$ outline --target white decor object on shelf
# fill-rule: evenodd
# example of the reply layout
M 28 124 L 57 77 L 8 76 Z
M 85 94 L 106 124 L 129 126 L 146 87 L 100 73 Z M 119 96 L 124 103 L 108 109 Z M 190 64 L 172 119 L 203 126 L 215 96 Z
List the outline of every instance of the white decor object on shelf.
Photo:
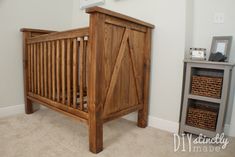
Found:
M 83 9 L 95 6 L 100 5 L 105 3 L 105 0 L 80 0 L 80 8 Z

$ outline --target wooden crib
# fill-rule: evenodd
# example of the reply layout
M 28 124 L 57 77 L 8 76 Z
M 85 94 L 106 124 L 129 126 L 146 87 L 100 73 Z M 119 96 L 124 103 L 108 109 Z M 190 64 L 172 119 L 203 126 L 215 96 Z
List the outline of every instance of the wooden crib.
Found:
M 138 126 L 143 128 L 147 126 L 149 89 L 150 67 L 151 37 L 151 32 L 154 26 L 136 19 L 98 7 L 94 7 L 86 10 L 90 15 L 90 27 L 59 32 L 44 30 L 23 28 L 23 49 L 25 112 L 29 114 L 33 113 L 33 109 L 32 102 L 38 103 L 87 123 L 89 127 L 89 146 L 91 152 L 97 153 L 103 150 L 103 124 L 109 121 L 135 111 L 138 111 Z

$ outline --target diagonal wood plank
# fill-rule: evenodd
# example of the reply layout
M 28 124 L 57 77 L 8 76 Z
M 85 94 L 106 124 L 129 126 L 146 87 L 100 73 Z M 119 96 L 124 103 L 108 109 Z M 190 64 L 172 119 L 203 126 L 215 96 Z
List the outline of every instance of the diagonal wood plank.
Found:
M 120 70 L 122 59 L 123 61 L 126 45 L 127 45 L 127 41 L 129 37 L 130 31 L 130 29 L 126 29 L 122 40 L 118 55 L 116 61 L 115 65 L 114 66 L 113 74 L 112 74 L 108 90 L 105 101 L 104 106 L 104 112 L 102 113 L 106 114 L 107 109 L 106 107 L 108 103 L 110 103 L 112 96 L 112 95 L 114 91 L 115 85 L 117 81 L 118 75 Z
M 130 49 L 130 53 L 129 51 L 130 55 L 131 65 L 134 78 L 135 89 L 137 98 L 138 98 L 138 103 L 141 103 L 141 100 L 140 95 L 138 91 L 138 86 L 137 75 L 137 71 L 135 65 L 136 65 L 135 60 L 135 56 L 133 55 L 135 55 L 133 42 L 135 41 L 132 40 L 132 36 L 130 33 L 128 40 L 129 47 Z

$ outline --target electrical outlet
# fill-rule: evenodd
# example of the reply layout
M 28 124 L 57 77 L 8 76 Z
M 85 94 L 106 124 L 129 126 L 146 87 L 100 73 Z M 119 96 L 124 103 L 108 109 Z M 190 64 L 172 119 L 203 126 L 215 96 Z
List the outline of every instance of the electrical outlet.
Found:
M 83 9 L 95 6 L 100 5 L 105 3 L 105 0 L 80 0 L 80 8 Z
M 223 24 L 224 23 L 224 19 L 225 17 L 224 13 L 215 13 L 214 16 L 214 23 L 217 24 Z

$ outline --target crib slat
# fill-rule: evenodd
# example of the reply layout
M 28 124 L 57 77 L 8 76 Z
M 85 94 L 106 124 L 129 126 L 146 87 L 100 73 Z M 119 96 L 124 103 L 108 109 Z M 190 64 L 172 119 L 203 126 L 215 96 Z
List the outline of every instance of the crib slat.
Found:
M 79 58 L 79 88 L 80 86 L 79 93 L 80 98 L 79 96 L 80 103 L 79 106 L 80 106 L 80 110 L 83 110 L 84 106 L 83 105 L 83 83 L 84 79 L 83 76 L 84 78 L 83 72 L 84 74 L 84 68 L 83 70 L 84 66 L 84 42 L 83 38 L 80 39 L 80 43 Z
M 86 91 L 83 93 L 87 92 L 87 81 L 88 67 L 89 66 L 88 63 L 88 57 L 87 59 L 88 55 L 88 36 L 86 41 L 84 38 L 84 62 L 83 66 L 84 64 L 83 70 L 84 68 L 84 78 L 83 76 L 84 80 L 83 83 L 84 81 L 84 87 L 82 88 Z
M 55 100 L 55 44 L 53 40 L 52 45 L 52 99 Z
M 37 69 L 37 63 L 36 65 L 37 60 L 35 59 L 37 59 L 36 48 L 36 44 L 33 44 L 33 48 L 34 60 L 33 64 L 34 66 L 34 73 L 33 71 L 34 75 L 34 93 L 38 92 L 37 91 L 37 71 L 36 73 Z
M 31 92 L 35 91 L 34 90 L 34 73 L 33 75 L 34 68 L 33 64 L 34 56 L 33 46 L 31 43 L 30 45 L 31 53 L 30 51 L 31 55 L 30 63 L 31 69 L 31 73 L 30 71 L 31 75 Z
M 77 93 L 78 79 L 77 81 L 78 77 L 78 55 L 77 44 L 78 46 L 77 41 L 77 39 L 73 39 L 73 107 L 76 108 L 77 106 Z
M 69 38 L 67 41 L 67 103 L 69 107 L 71 104 L 71 42 Z
M 45 41 L 43 45 L 44 53 L 44 96 L 47 97 L 48 97 L 48 91 L 47 93 L 48 89 L 48 85 L 47 87 L 48 82 L 47 75 L 47 44 Z
M 43 43 L 40 43 L 40 66 L 41 66 L 40 68 L 41 72 L 40 70 L 40 75 L 41 77 L 40 76 L 41 84 L 41 96 L 44 96 L 44 90 L 43 86 L 44 88 L 43 83 Z
M 62 51 L 61 49 L 62 57 L 61 55 L 62 61 L 61 65 L 62 67 L 62 75 L 61 73 L 62 77 L 61 75 L 62 81 L 62 103 L 65 104 L 65 59 L 66 61 L 65 54 L 65 42 L 63 39 L 61 42 L 61 47 Z
M 36 54 L 37 52 L 37 90 L 38 88 L 37 93 L 38 94 L 40 94 L 41 90 L 40 92 L 41 85 L 40 87 L 40 55 L 39 44 L 36 45 L 37 50 Z
M 29 70 L 28 74 L 28 78 L 27 78 L 29 83 L 28 84 L 28 91 L 31 91 L 31 48 L 29 44 L 27 45 L 27 49 L 28 55 L 27 53 L 28 57 L 27 55 L 28 61 L 27 60 L 28 64 L 28 72 Z
M 51 82 L 52 79 L 52 75 L 51 77 L 52 73 L 52 68 L 51 70 L 52 64 L 52 57 L 51 46 L 51 42 L 48 42 L 48 96 L 50 100 L 52 96 L 51 92 L 52 92 L 51 84 L 52 80 Z
M 60 78 L 61 74 L 60 76 L 60 66 L 61 62 L 59 61 L 61 61 L 60 56 L 60 42 L 58 39 L 56 42 L 56 74 L 57 82 L 56 80 L 57 86 L 57 101 L 60 102 L 60 87 L 61 83 Z

